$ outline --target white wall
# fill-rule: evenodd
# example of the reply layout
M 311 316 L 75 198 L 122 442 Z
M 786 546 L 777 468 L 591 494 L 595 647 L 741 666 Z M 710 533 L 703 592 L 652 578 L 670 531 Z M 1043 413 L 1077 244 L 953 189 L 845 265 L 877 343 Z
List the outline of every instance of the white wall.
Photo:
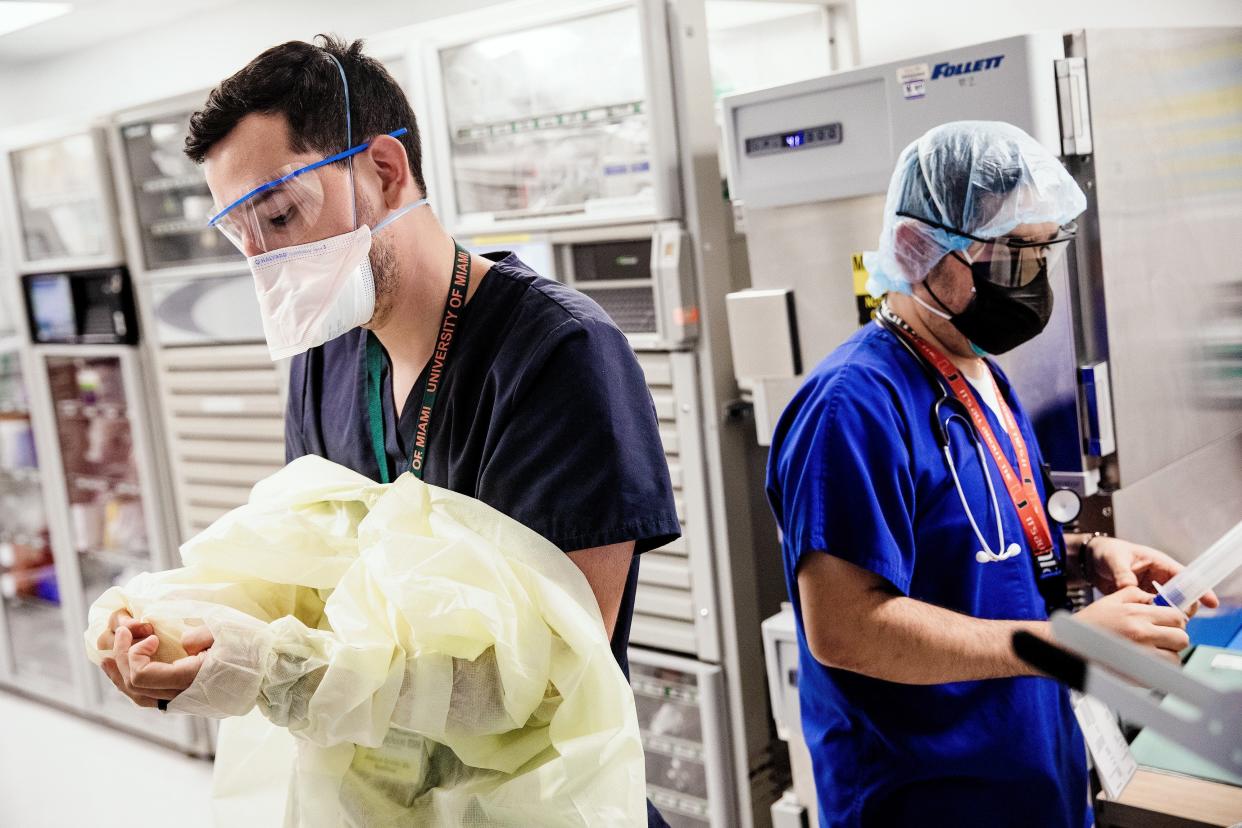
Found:
M 81 52 L 17 66 L 0 66 L 0 140 L 30 131 L 31 125 L 88 119 L 213 86 L 266 48 L 291 39 L 309 40 L 322 31 L 347 38 L 372 37 L 452 12 L 473 10 L 495 4 L 499 0 L 376 0 L 253 0 L 227 3 L 176 21 L 106 42 Z
M 348 38 L 375 36 L 450 13 L 471 11 L 497 4 L 500 0 L 359 0 L 269 0 L 238 2 L 223 0 L 216 8 L 67 55 L 32 63 L 0 67 L 0 142 L 16 128 L 46 122 L 75 121 L 210 87 L 270 45 L 290 39 L 308 39 L 320 32 L 333 32 Z M 1242 0 L 1042 0 L 1036 3 L 1001 0 L 856 0 L 861 58 L 864 63 L 876 63 L 1040 29 L 1066 30 L 1102 26 L 1242 25 Z
M 864 64 L 886 63 L 912 56 L 1040 30 L 1066 31 L 1088 28 L 1242 25 L 1242 2 L 1236 0 L 1038 0 L 938 0 L 856 0 L 861 60 Z

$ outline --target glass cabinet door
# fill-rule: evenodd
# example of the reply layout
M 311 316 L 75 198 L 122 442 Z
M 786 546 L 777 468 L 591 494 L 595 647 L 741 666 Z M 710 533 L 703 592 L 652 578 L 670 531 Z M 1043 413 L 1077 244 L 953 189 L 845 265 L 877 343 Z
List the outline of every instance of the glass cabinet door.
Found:
M 88 607 L 107 588 L 127 582 L 133 575 L 153 569 L 133 434 L 120 357 L 47 357 L 46 364 L 56 419 L 69 511 L 71 539 L 83 581 L 83 599 Z
M 638 11 L 632 7 L 599 13 L 540 27 L 485 38 L 439 52 L 447 116 L 453 181 L 459 215 L 494 214 L 548 215 L 623 207 L 638 213 L 655 209 L 642 41 Z
M 54 564 L 25 382 L 21 372 L 18 351 L 0 351 L 0 602 L 8 635 L 9 673 L 18 680 L 71 684 L 72 678 L 61 595 Z
M 74 556 L 79 582 L 64 585 L 66 598 L 82 616 L 107 588 L 126 585 L 137 574 L 162 569 L 158 541 L 147 533 L 159 529 L 148 524 L 148 513 L 156 517 L 160 507 L 145 500 L 144 489 L 158 498 L 158 491 L 143 485 L 147 472 L 142 446 L 145 412 L 131 352 L 111 353 L 82 349 L 83 354 L 42 353 L 55 420 L 64 487 L 58 498 L 67 509 L 65 553 Z M 160 713 L 138 707 L 116 690 L 102 671 L 88 667 L 86 693 L 92 712 L 105 720 L 198 754 L 203 749 L 205 733 L 196 718 Z M 77 648 L 82 646 L 80 630 L 74 637 Z
M 152 270 L 206 263 L 243 262 L 240 254 L 219 232 L 206 225 L 212 214 L 213 201 L 201 169 L 183 153 L 184 142 L 188 127 L 189 113 L 128 124 L 121 129 L 146 270 Z
M 56 261 L 97 259 L 110 251 L 111 211 L 102 174 L 104 167 L 100 147 L 92 134 L 84 133 L 49 143 L 14 151 L 11 155 L 24 261 L 31 264 Z

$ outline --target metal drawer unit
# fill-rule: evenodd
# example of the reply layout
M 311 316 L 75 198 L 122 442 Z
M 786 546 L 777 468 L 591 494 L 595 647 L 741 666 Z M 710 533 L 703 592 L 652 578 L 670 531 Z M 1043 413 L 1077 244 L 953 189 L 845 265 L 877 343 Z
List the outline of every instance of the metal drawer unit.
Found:
M 246 502 L 253 484 L 284 466 L 284 408 L 279 367 L 271 362 L 265 345 L 224 345 L 207 347 L 165 348 L 160 352 L 162 394 L 173 464 L 176 472 L 182 539 L 193 536 L 230 510 Z
M 686 352 L 640 351 L 637 355 L 654 402 L 683 536 L 673 543 L 643 555 L 630 643 L 664 649 L 704 659 L 718 658 L 719 646 L 715 618 L 715 595 L 709 559 L 711 549 L 706 529 L 707 509 L 703 479 L 696 391 L 698 379 L 695 355 Z
M 721 667 L 640 649 L 630 649 L 630 675 L 645 753 L 648 796 L 673 828 L 699 828 L 727 824 L 735 809 L 726 761 L 724 686 Z

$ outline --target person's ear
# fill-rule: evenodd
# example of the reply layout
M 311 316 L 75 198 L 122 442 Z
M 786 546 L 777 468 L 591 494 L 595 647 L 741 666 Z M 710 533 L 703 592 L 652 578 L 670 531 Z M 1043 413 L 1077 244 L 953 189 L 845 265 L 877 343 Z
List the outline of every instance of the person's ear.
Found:
M 910 269 L 922 268 L 931 257 L 937 262 L 931 266 L 933 270 L 938 266 L 942 249 L 939 243 L 929 236 L 925 225 L 909 218 L 899 218 L 894 227 L 894 237 L 895 257 Z M 912 276 L 929 274 L 909 274 Z M 915 284 L 922 281 L 915 280 Z
M 414 186 L 408 158 L 405 147 L 399 140 L 387 135 L 381 135 L 373 139 L 366 153 L 378 178 L 385 205 L 390 210 L 399 208 L 406 199 L 405 195 L 408 187 Z
M 898 250 L 916 250 L 926 245 L 927 241 L 919 230 L 917 222 L 902 218 L 897 221 L 894 227 L 894 241 Z

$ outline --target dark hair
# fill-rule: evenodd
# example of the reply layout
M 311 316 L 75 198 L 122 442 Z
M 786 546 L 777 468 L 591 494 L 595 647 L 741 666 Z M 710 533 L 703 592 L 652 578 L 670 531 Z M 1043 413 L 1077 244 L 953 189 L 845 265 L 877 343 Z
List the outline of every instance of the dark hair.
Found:
M 347 141 L 357 144 L 405 126 L 409 131 L 398 139 L 404 145 L 415 182 L 425 195 L 426 189 L 421 163 L 421 147 L 415 116 L 402 89 L 378 61 L 363 54 L 363 40 L 356 40 L 348 45 L 336 36 L 318 34 L 319 45 L 293 40 L 268 49 L 211 91 L 203 108 L 191 116 L 184 153 L 199 164 L 214 145 L 225 137 L 244 116 L 255 112 L 284 115 L 288 122 L 292 149 L 301 152 L 312 150 L 328 156 L 348 148 Z M 341 62 L 349 85 L 351 134 L 347 139 L 344 91 L 338 67 L 329 55 Z

